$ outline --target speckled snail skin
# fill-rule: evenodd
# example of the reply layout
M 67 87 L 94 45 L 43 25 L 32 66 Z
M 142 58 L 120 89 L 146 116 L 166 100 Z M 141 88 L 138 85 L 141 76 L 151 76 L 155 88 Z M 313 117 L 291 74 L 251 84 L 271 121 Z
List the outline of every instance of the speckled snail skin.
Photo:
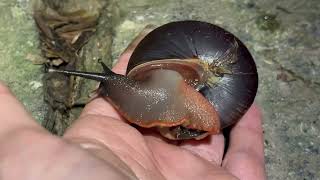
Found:
M 256 68 L 253 58 L 243 43 L 232 34 L 217 26 L 208 23 L 196 21 L 180 21 L 166 24 L 150 32 L 136 47 L 129 61 L 126 76 L 116 74 L 103 64 L 104 73 L 94 73 L 74 71 L 52 70 L 51 71 L 93 79 L 101 82 L 98 93 L 111 103 L 123 117 L 132 123 L 145 128 L 156 127 L 164 137 L 175 140 L 188 139 L 201 139 L 210 134 L 218 134 L 220 130 L 237 122 L 253 103 L 258 88 L 258 77 Z

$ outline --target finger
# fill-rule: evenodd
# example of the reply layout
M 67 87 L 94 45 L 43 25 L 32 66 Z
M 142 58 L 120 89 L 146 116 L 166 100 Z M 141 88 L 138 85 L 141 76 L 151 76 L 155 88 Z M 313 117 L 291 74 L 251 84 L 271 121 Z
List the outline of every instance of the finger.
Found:
M 199 141 L 200 140 L 195 140 L 187 141 L 181 144 L 181 147 L 190 151 L 194 154 L 198 155 L 203 158 L 216 165 L 217 165 L 221 166 L 224 149 L 224 136 L 221 134 L 217 135 L 212 135 L 209 137 Z
M 0 83 L 0 125 L 1 123 L 0 130 L 0 137 L 2 137 L 7 133 L 21 128 L 42 129 L 43 129 L 31 116 L 24 108 L 24 106 L 19 102 L 5 85 L 1 82 Z
M 113 70 L 113 72 L 120 74 L 125 74 L 126 72 L 128 62 L 131 56 L 133 51 L 129 51 L 129 50 L 120 55 L 120 58 L 119 58 L 117 63 L 115 65 L 112 70 Z
M 127 47 L 123 53 L 120 56 L 119 60 L 115 66 L 114 65 L 113 71 L 116 73 L 121 74 L 125 74 L 127 67 L 128 62 L 133 52 L 136 47 L 144 37 L 154 29 L 155 29 L 155 26 L 151 25 L 147 25 L 135 38 Z
M 256 179 L 265 179 L 264 158 L 263 134 L 262 125 L 262 121 L 261 112 L 259 108 L 254 104 L 248 111 L 244 116 L 235 126 L 231 131 L 230 135 L 230 139 L 229 148 L 223 161 L 223 166 L 227 169 L 234 175 L 241 179 L 249 179 L 247 180 Z

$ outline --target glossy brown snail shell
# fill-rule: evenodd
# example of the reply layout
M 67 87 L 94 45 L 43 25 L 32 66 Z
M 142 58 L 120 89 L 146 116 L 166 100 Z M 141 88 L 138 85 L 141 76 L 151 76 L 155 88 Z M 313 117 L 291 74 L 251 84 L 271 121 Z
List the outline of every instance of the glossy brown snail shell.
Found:
M 72 71 L 58 71 L 67 74 L 76 75 L 101 81 L 99 91 L 102 96 L 106 97 L 127 120 L 142 127 L 157 127 L 162 135 L 170 139 L 200 139 L 210 134 L 218 133 L 222 129 L 237 122 L 253 103 L 258 88 L 258 77 L 255 63 L 250 53 L 241 41 L 232 34 L 217 26 L 205 22 L 195 21 L 180 21 L 166 24 L 157 28 L 148 34 L 138 45 L 130 58 L 127 69 L 127 76 L 116 75 L 104 65 L 105 73 L 89 73 Z M 127 105 L 128 101 L 132 101 L 131 105 Z M 148 120 L 142 119 L 148 116 Z M 160 89 L 166 92 L 162 93 Z

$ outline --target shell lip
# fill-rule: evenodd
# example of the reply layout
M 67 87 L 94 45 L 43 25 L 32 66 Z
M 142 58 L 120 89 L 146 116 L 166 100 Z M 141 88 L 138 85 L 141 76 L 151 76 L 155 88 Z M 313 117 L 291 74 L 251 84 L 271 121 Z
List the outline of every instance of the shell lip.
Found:
M 194 59 L 166 59 L 156 60 L 144 63 L 136 66 L 128 72 L 127 76 L 128 76 L 136 80 L 142 80 L 147 76 L 150 71 L 157 69 L 161 69 L 172 70 L 177 72 L 182 75 L 182 76 L 185 80 L 187 84 L 193 87 L 196 87 L 196 85 L 201 84 L 205 82 L 207 78 L 207 74 L 203 67 L 203 66 L 200 62 L 202 61 L 201 60 L 197 58 L 192 58 Z

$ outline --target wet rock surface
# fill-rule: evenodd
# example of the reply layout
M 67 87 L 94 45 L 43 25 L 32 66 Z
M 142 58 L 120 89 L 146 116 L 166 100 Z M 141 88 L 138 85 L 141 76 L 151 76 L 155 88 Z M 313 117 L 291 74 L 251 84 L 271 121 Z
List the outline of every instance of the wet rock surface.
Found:
M 119 55 L 134 37 L 148 24 L 161 25 L 170 21 L 190 19 L 210 22 L 218 25 L 233 33 L 245 43 L 257 62 L 260 84 L 256 101 L 263 110 L 264 122 L 266 166 L 268 179 L 320 179 L 320 112 L 319 108 L 320 102 L 320 10 L 320 3 L 316 0 L 300 1 L 296 0 L 280 1 L 273 0 L 265 1 L 249 1 L 223 0 L 219 1 L 189 0 L 170 1 L 166 0 L 143 0 L 129 1 L 121 0 L 116 2 L 120 8 L 120 17 L 112 28 L 115 33 L 113 37 L 112 58 L 115 61 Z M 42 99 L 43 95 L 41 66 L 34 65 L 29 61 L 41 63 L 42 61 L 38 45 L 37 32 L 31 16 L 30 1 L 17 1 L 11 0 L 0 3 L 1 16 L 0 23 L 0 48 L 1 52 L 0 61 L 0 79 L 6 82 L 13 91 L 38 121 L 43 121 L 46 110 Z M 94 58 L 96 48 L 91 48 L 92 55 L 86 57 Z
M 41 63 L 45 60 L 41 56 L 40 52 L 38 49 L 37 32 L 33 22 L 33 19 L 30 15 L 30 6 L 28 2 L 22 1 L 1 1 L 0 4 L 0 49 L 0 80 L 5 82 L 17 96 L 19 99 L 40 123 L 44 118 L 46 110 L 43 99 L 43 88 L 42 79 L 43 75 L 41 66 L 34 65 L 33 63 Z

